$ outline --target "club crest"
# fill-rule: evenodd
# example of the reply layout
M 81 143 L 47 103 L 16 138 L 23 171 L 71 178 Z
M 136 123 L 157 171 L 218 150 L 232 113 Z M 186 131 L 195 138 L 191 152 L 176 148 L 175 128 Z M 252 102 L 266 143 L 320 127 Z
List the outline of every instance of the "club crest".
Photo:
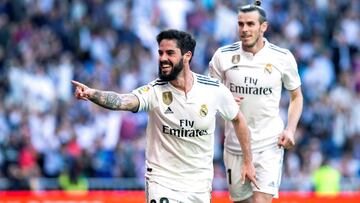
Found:
M 240 55 L 233 55 L 232 58 L 232 60 L 231 60 L 233 64 L 238 64 L 240 61 Z
M 208 109 L 206 104 L 202 104 L 200 110 L 200 115 L 201 117 L 205 117 L 208 113 Z
M 172 93 L 169 91 L 165 92 L 163 92 L 162 95 L 162 99 L 164 103 L 164 104 L 169 105 L 172 103 L 173 99 Z
M 271 73 L 273 68 L 272 64 L 266 64 L 265 69 L 268 73 Z

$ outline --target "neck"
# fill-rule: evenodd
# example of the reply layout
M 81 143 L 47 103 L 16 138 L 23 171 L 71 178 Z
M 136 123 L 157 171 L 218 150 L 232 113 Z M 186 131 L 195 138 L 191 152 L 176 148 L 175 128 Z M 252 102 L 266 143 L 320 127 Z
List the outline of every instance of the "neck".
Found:
M 183 91 L 184 91 L 186 95 L 191 89 L 193 85 L 193 81 L 194 81 L 193 75 L 189 67 L 184 67 L 183 71 L 178 75 L 177 79 L 174 80 L 170 82 L 174 87 Z
M 257 53 L 265 46 L 265 42 L 263 38 L 259 38 L 259 40 L 257 41 L 258 42 L 253 45 L 255 46 L 248 47 L 242 46 L 242 49 L 247 52 L 249 52 L 255 55 Z

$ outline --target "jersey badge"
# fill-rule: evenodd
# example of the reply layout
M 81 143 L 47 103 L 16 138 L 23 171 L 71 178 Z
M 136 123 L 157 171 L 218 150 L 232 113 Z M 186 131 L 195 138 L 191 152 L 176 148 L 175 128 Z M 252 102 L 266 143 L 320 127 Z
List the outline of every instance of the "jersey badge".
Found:
M 273 68 L 272 64 L 266 64 L 265 68 L 265 72 L 266 71 L 270 74 L 271 73 Z
M 139 88 L 138 92 L 141 94 L 146 93 L 148 92 L 150 88 L 146 85 L 144 86 Z
M 208 113 L 208 109 L 206 104 L 202 104 L 200 110 L 200 115 L 201 117 L 205 117 Z
M 240 61 L 240 55 L 233 55 L 231 61 L 233 64 L 238 64 Z
M 169 91 L 165 92 L 163 92 L 162 95 L 162 99 L 164 103 L 164 104 L 169 105 L 172 103 L 173 97 L 171 92 Z

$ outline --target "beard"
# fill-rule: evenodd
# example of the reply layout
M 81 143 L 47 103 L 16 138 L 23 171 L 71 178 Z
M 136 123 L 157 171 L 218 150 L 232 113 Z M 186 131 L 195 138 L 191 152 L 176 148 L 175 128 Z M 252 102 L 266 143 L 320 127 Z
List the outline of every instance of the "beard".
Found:
M 254 40 L 254 41 L 246 43 L 243 42 L 243 46 L 247 48 L 251 48 L 255 46 L 256 45 L 260 38 L 259 34 Z
M 158 77 L 163 81 L 171 81 L 176 79 L 179 74 L 183 69 L 183 59 L 182 57 L 178 63 L 174 65 L 170 62 L 160 62 L 159 67 Z M 170 73 L 166 75 L 167 74 L 162 73 L 161 68 L 161 66 L 164 64 L 168 64 L 173 67 Z
M 260 39 L 262 34 L 261 33 L 261 27 L 257 28 L 259 29 L 252 31 L 254 32 L 248 33 L 240 33 L 241 35 L 240 40 L 242 41 L 242 46 L 246 48 L 250 49 L 257 45 Z M 245 40 L 241 39 L 242 38 L 246 38 L 250 36 L 253 36 L 249 39 Z

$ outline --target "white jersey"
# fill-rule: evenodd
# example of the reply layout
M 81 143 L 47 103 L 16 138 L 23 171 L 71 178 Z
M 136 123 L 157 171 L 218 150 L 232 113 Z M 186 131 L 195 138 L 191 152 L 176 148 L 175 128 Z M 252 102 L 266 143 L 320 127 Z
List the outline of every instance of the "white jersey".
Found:
M 148 111 L 149 118 L 146 133 L 147 138 L 146 157 L 146 163 L 147 171 L 145 176 L 149 181 L 153 181 L 159 184 L 172 189 L 181 191 L 198 192 L 207 192 L 211 190 L 213 175 L 214 132 L 215 128 L 216 115 L 218 111 L 226 120 L 232 120 L 237 115 L 239 108 L 233 98 L 231 93 L 219 80 L 193 73 L 194 81 L 192 88 L 187 94 L 177 89 L 168 82 L 164 82 L 160 80 L 156 80 L 148 84 L 133 91 L 140 101 L 139 111 Z
M 262 150 L 276 143 L 279 135 L 284 130 L 284 123 L 281 118 L 279 112 L 279 105 L 281 94 L 282 86 L 289 90 L 293 90 L 299 87 L 301 83 L 294 57 L 289 50 L 280 48 L 270 43 L 265 39 L 265 45 L 259 52 L 254 55 L 243 50 L 239 41 L 233 44 L 221 47 L 215 53 L 209 64 L 209 71 L 211 76 L 220 79 L 230 90 L 234 96 L 240 96 L 244 97 L 240 104 L 240 108 L 246 119 L 251 135 L 251 147 L 253 151 Z M 226 149 L 233 153 L 241 153 L 241 148 L 236 138 L 233 128 L 229 122 L 225 122 L 225 145 Z

